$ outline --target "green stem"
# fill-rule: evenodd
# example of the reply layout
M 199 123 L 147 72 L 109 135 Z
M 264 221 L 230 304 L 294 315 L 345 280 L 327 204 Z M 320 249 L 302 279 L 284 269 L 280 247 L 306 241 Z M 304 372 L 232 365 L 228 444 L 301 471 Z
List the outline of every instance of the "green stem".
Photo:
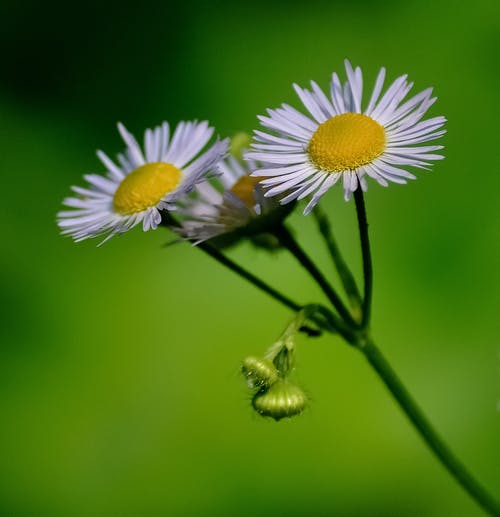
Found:
M 199 243 L 197 247 L 226 267 L 240 276 L 249 282 L 253 285 L 293 311 L 298 312 L 309 306 L 300 305 L 270 286 L 262 280 L 233 261 L 216 248 L 209 243 Z M 320 305 L 314 305 L 316 308 L 316 314 L 310 314 L 308 319 L 313 322 L 321 329 L 331 333 L 341 332 L 341 325 L 332 313 L 327 308 Z M 306 333 L 314 334 L 310 329 L 305 327 Z
M 350 304 L 354 311 L 361 311 L 362 301 L 355 279 L 344 259 L 337 244 L 332 232 L 330 223 L 327 216 L 318 204 L 313 208 L 313 214 L 316 220 L 318 228 L 325 242 L 338 273 L 345 291 L 349 299 Z
M 500 505 L 472 475 L 452 452 L 443 440 L 437 433 L 387 361 L 373 342 L 369 341 L 363 345 L 359 347 L 394 397 L 426 443 L 442 464 L 455 479 L 484 510 L 491 515 L 496 517 L 500 517 Z
M 197 247 L 226 267 L 240 276 L 262 291 L 264 292 L 283 305 L 296 312 L 301 311 L 304 306 L 297 303 L 266 283 L 262 280 L 234 262 L 226 256 L 214 246 L 208 242 L 199 243 Z M 316 304 L 317 310 L 317 314 L 311 314 L 309 318 L 312 321 L 321 329 L 333 333 L 338 332 L 335 316 L 325 307 Z M 165 211 L 162 214 L 162 226 L 167 228 L 180 226 L 178 222 L 169 212 Z M 313 330 L 304 326 L 304 330 L 311 335 L 315 335 Z
M 296 312 L 302 310 L 302 305 L 295 302 L 248 271 L 234 262 L 213 246 L 207 243 L 199 243 L 197 247 L 226 267 L 240 276 L 276 300 L 290 309 Z
M 237 264 L 227 257 L 214 246 L 207 242 L 202 242 L 197 245 L 197 247 L 226 267 L 251 283 L 258 288 L 263 291 L 276 300 L 290 309 L 296 312 L 302 309 L 302 305 L 300 305 L 270 286 L 260 279 Z M 161 225 L 167 228 L 175 227 L 179 227 L 179 223 L 169 211 L 163 211 Z
M 368 231 L 368 225 L 364 200 L 363 192 L 361 188 L 357 188 L 354 193 L 357 215 L 361 244 L 363 261 L 364 293 L 362 311 L 362 316 L 361 327 L 365 329 L 369 326 L 371 314 L 371 309 L 373 282 L 373 273 L 370 247 Z
M 288 229 L 284 225 L 280 225 L 275 228 L 273 233 L 279 240 L 283 247 L 289 250 L 297 260 L 308 272 L 317 283 L 332 304 L 349 327 L 354 327 L 356 324 L 351 315 L 336 292 L 329 283 L 318 268 L 296 241 Z M 339 321 L 340 324 L 347 330 L 344 324 Z
M 286 341 L 289 337 L 293 337 L 306 323 L 306 322 L 312 318 L 316 317 L 317 313 L 322 314 L 324 310 L 322 306 L 315 304 L 309 304 L 302 307 L 300 311 L 298 311 L 294 317 L 280 336 L 279 340 Z

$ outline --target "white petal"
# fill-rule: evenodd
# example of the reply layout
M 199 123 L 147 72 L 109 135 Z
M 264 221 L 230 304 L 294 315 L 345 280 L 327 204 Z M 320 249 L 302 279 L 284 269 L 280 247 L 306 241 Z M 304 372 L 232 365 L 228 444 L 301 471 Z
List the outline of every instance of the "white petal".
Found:
M 114 180 L 121 181 L 125 176 L 122 170 L 102 151 L 98 149 L 97 155 Z
M 293 86 L 297 94 L 304 105 L 311 114 L 316 121 L 320 123 L 324 122 L 327 118 L 323 112 L 320 104 L 316 100 L 312 94 L 308 90 L 300 88 L 296 83 Z
M 128 156 L 134 161 L 131 165 L 135 168 L 140 166 L 144 164 L 145 160 L 142 152 L 136 140 L 132 134 L 128 132 L 124 125 L 122 123 L 118 123 L 118 129 L 123 139 L 127 146 Z
M 371 115 L 373 109 L 378 99 L 384 83 L 386 70 L 383 66 L 379 71 L 369 103 L 365 111 L 366 115 Z
M 354 112 L 359 113 L 361 112 L 361 104 L 363 84 L 361 69 L 357 67 L 355 72 L 347 58 L 344 62 L 345 67 L 349 85 L 352 97 L 353 109 Z
M 343 97 L 342 85 L 341 84 L 338 76 L 336 73 L 332 73 L 332 79 L 330 89 L 331 96 L 333 105 L 335 109 L 338 114 L 344 113 L 348 111 L 345 105 Z
M 326 178 L 324 182 L 319 188 L 307 205 L 304 210 L 304 215 L 308 215 L 320 199 L 333 184 L 337 181 L 338 177 L 330 173 Z

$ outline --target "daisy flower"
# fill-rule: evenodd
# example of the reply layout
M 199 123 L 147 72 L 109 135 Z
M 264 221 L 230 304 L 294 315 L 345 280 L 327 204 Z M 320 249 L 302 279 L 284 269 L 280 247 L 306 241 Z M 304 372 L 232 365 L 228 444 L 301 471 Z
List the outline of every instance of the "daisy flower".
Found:
M 180 202 L 177 213 L 181 215 L 180 227 L 172 229 L 185 238 L 191 240 L 196 244 L 207 240 L 218 238 L 213 242 L 221 247 L 232 244 L 244 236 L 250 236 L 253 240 L 257 235 L 265 233 L 272 223 L 282 219 L 291 211 L 280 206 L 278 199 L 274 198 L 270 199 L 265 197 L 263 189 L 258 183 L 261 178 L 251 176 L 250 172 L 256 168 L 255 162 L 238 160 L 235 156 L 230 156 L 219 163 L 219 170 L 221 174 L 210 183 L 206 182 L 197 186 L 192 195 Z M 254 243 L 269 243 L 269 239 L 257 239 Z
M 202 153 L 215 131 L 205 122 L 180 122 L 170 138 L 169 124 L 165 122 L 160 126 L 145 131 L 143 149 L 122 124 L 118 124 L 118 129 L 126 145 L 125 153 L 117 155 L 117 163 L 113 162 L 104 152 L 98 151 L 97 155 L 107 170 L 106 175 L 88 174 L 84 176 L 89 185 L 85 188 L 71 187 L 78 196 L 66 198 L 63 204 L 72 209 L 57 213 L 58 223 L 63 235 L 70 235 L 76 242 L 106 234 L 105 241 L 117 234 L 122 233 L 141 223 L 144 231 L 157 228 L 161 221 L 161 210 L 175 210 L 175 203 L 187 194 L 213 170 L 226 153 L 228 141 L 217 141 Z
M 280 201 L 284 203 L 312 196 L 304 211 L 307 215 L 326 192 L 337 182 L 342 181 L 346 201 L 359 186 L 363 191 L 367 190 L 367 175 L 385 187 L 389 182 L 403 183 L 416 177 L 402 167 L 409 166 L 428 170 L 431 161 L 444 158 L 434 152 L 444 148 L 438 145 L 417 145 L 441 137 L 446 131 L 441 129 L 446 120 L 442 115 L 422 121 L 426 112 L 436 100 L 429 88 L 404 101 L 413 85 L 407 81 L 407 75 L 399 76 L 381 96 L 386 73 L 383 67 L 379 73 L 367 104 L 363 105 L 363 77 L 360 67 L 354 69 L 346 59 L 345 64 L 347 79 L 343 85 L 337 74 L 333 72 L 329 98 L 313 80 L 309 91 L 294 84 L 295 90 L 308 112 L 307 116 L 285 103 L 276 110 L 268 110 L 268 116 L 259 116 L 262 126 L 272 132 L 255 131 L 253 149 L 246 157 L 266 163 L 252 174 L 265 179 L 260 182 L 266 189 L 266 196 L 286 194 Z

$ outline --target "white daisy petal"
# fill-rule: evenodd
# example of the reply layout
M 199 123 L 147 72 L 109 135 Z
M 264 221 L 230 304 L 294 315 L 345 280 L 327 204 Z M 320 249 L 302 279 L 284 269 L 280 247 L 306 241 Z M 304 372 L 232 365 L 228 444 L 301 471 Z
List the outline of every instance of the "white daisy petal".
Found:
M 384 159 L 387 158 L 391 164 L 398 165 L 407 165 L 418 168 L 425 169 L 429 169 L 430 163 L 420 160 L 414 158 L 410 158 L 387 152 L 388 153 L 384 153 Z
M 394 174 L 389 171 L 384 167 L 374 163 L 372 166 L 380 176 L 384 178 L 390 182 L 402 184 L 406 184 L 408 182 L 402 176 L 398 174 Z
M 413 86 L 405 74 L 393 81 L 383 93 L 386 72 L 384 67 L 379 71 L 365 111 L 362 111 L 363 77 L 360 67 L 355 68 L 346 60 L 345 65 L 347 81 L 342 83 L 337 74 L 333 72 L 330 87 L 331 102 L 315 82 L 311 81 L 312 91 L 293 85 L 306 109 L 315 119 L 312 125 L 310 118 L 285 104 L 276 110 L 268 110 L 268 117 L 257 117 L 270 132 L 254 131 L 253 150 L 245 155 L 261 163 L 251 174 L 265 179 L 260 181 L 269 198 L 290 191 L 279 201 L 284 204 L 310 195 L 314 196 L 303 213 L 308 213 L 328 188 L 342 179 L 345 199 L 349 199 L 357 188 L 367 191 L 367 178 L 372 178 L 383 186 L 393 183 L 403 183 L 416 177 L 405 168 L 430 169 L 432 162 L 444 158 L 436 152 L 443 146 L 431 145 L 419 145 L 441 138 L 447 131 L 441 128 L 447 120 L 441 116 L 421 120 L 436 99 L 429 88 L 404 101 Z
M 288 138 L 284 138 L 269 134 L 258 130 L 254 130 L 254 137 L 256 142 L 271 143 L 275 143 L 292 147 L 304 149 L 304 143 L 299 141 L 291 140 Z
M 372 164 L 380 169 L 384 170 L 384 171 L 393 175 L 410 179 L 416 179 L 416 176 L 405 170 L 395 167 L 383 160 L 378 159 Z
M 378 172 L 374 169 L 372 165 L 368 164 L 364 166 L 363 167 L 364 172 L 365 171 L 367 175 L 378 182 L 381 186 L 386 187 L 390 184 L 386 180 L 378 174 Z
M 264 199 L 263 190 L 260 183 L 255 183 L 259 180 L 249 175 L 249 171 L 257 167 L 253 161 L 246 161 L 242 162 L 231 156 L 224 159 L 220 164 L 221 175 L 213 179 L 213 184 L 203 183 L 196 187 L 191 195 L 182 200 L 179 205 L 179 212 L 182 217 L 180 227 L 172 229 L 183 237 L 192 241 L 195 245 L 245 226 L 279 207 L 277 199 Z M 293 174 L 303 176 L 303 171 Z M 281 177 L 278 182 L 283 183 Z M 296 181 L 302 181 L 300 177 Z
M 305 178 L 303 174 L 300 174 L 290 179 L 287 179 L 283 182 L 276 186 L 274 186 L 268 190 L 265 191 L 265 197 L 272 197 L 278 194 L 280 194 L 303 181 Z
M 206 151 L 201 152 L 214 132 L 206 122 L 181 122 L 177 127 L 171 142 L 169 142 L 169 126 L 165 121 L 161 126 L 146 130 L 144 134 L 144 150 L 142 150 L 136 140 L 122 124 L 118 124 L 119 131 L 127 146 L 124 152 L 118 154 L 118 166 L 100 150 L 97 155 L 107 169 L 107 176 L 88 174 L 83 177 L 89 183 L 88 187 L 72 187 L 73 191 L 81 197 L 67 197 L 63 203 L 72 210 L 59 211 L 58 222 L 62 234 L 70 236 L 77 242 L 90 238 L 106 235 L 103 243 L 113 236 L 127 231 L 141 223 L 145 231 L 158 228 L 162 221 L 161 210 L 175 209 L 173 202 L 183 196 L 212 171 L 225 153 L 227 148 L 227 141 L 217 142 Z M 167 160 L 168 157 L 177 158 L 177 163 Z
M 293 138 L 305 142 L 309 139 L 310 133 L 302 128 L 298 126 L 294 126 L 293 122 L 286 120 L 282 117 L 280 117 L 275 114 L 270 116 L 272 117 L 260 116 L 258 118 L 263 126 L 267 128 L 275 131 L 279 133 Z
M 180 122 L 177 126 L 173 134 L 167 151 L 164 157 L 164 161 L 172 164 L 175 160 L 179 151 L 182 150 L 182 146 L 181 146 L 184 134 L 188 128 L 188 123 L 184 122 Z
M 317 191 L 320 186 L 326 179 L 324 173 L 317 173 L 313 178 L 315 181 L 309 185 L 307 189 L 302 189 L 297 199 L 299 200 L 303 199 L 313 192 Z M 340 174 L 330 174 L 331 178 L 332 185 L 340 178 Z
M 286 204 L 295 199 L 300 200 L 308 195 L 315 190 L 320 183 L 324 180 L 324 173 L 316 173 L 311 176 L 298 185 L 291 189 L 290 193 L 286 196 L 280 199 L 280 204 Z
M 336 73 L 332 73 L 332 78 L 330 90 L 332 101 L 332 103 L 335 109 L 337 114 L 342 114 L 348 111 L 344 103 L 342 86 L 339 79 L 338 75 Z
M 161 137 L 159 157 L 159 161 L 165 161 L 165 156 L 167 152 L 169 145 L 169 138 L 170 130 L 168 122 L 163 122 L 161 128 Z
M 357 113 L 361 113 L 361 107 L 362 91 L 363 83 L 361 71 L 358 66 L 355 72 L 347 58 L 344 62 L 349 84 L 350 89 L 352 97 L 353 111 Z
M 184 169 L 185 179 L 182 183 L 191 183 L 191 187 L 200 180 L 209 172 L 211 172 L 221 159 L 223 159 L 227 151 L 229 141 L 226 139 L 222 141 L 218 141 L 203 154 Z
M 154 149 L 153 134 L 152 130 L 148 128 L 145 132 L 144 139 L 144 145 L 146 161 L 151 162 L 155 161 L 154 153 Z
M 358 184 L 357 177 L 356 173 L 352 171 L 347 171 L 343 173 L 344 200 L 349 201 L 351 195 L 356 189 Z
M 303 178 L 314 172 L 314 168 L 306 166 L 303 166 L 302 168 L 295 172 L 290 173 L 272 177 L 261 180 L 260 184 L 266 187 L 284 182 L 294 178 L 301 177 Z
M 318 126 L 317 122 L 312 120 L 294 108 L 286 104 L 282 104 L 282 107 L 277 109 L 276 111 L 278 114 L 282 114 L 287 117 L 289 121 L 296 123 L 305 129 L 311 131 L 315 131 Z
M 297 171 L 303 169 L 305 165 L 304 163 L 299 163 L 288 166 L 268 168 L 259 168 L 253 172 L 252 172 L 251 176 L 256 177 L 264 177 L 281 176 L 285 174 Z M 250 157 L 250 152 L 245 156 Z
M 358 175 L 358 180 L 361 188 L 363 192 L 367 192 L 368 188 L 368 184 L 365 177 L 363 175 L 359 174 Z
M 433 89 L 432 88 L 428 88 L 413 97 L 406 102 L 393 112 L 392 116 L 385 123 L 386 126 L 389 126 L 396 122 L 407 115 L 413 110 L 421 103 L 429 99 Z
M 316 121 L 320 123 L 324 122 L 327 118 L 323 112 L 320 104 L 316 100 L 314 96 L 308 90 L 300 88 L 296 83 L 293 86 L 297 94 L 304 105 Z
M 370 117 L 376 120 L 384 111 L 389 105 L 394 98 L 404 87 L 406 83 L 407 75 L 403 75 L 394 81 L 391 85 L 386 92 L 378 102 L 370 115 Z
M 307 161 L 307 156 L 303 153 L 286 153 L 264 152 L 253 152 L 248 156 L 251 156 L 253 160 L 264 161 L 267 163 L 273 164 L 277 164 L 298 163 Z
M 208 122 L 205 121 L 201 123 L 196 127 L 186 132 L 183 149 L 177 153 L 175 160 L 171 160 L 173 164 L 180 168 L 184 167 L 189 161 L 203 149 L 213 135 L 214 129 L 208 126 Z
M 117 183 L 102 176 L 94 174 L 88 174 L 84 175 L 84 179 L 89 183 L 95 187 L 100 191 L 106 194 L 113 195 L 115 192 L 117 187 Z
M 401 144 L 405 145 L 412 144 L 423 143 L 427 141 L 437 139 L 446 134 L 447 130 L 442 130 L 431 133 L 419 132 L 413 135 L 411 135 L 401 138 L 390 138 L 388 142 L 391 145 L 397 146 L 397 144 Z
M 409 147 L 402 147 L 393 145 L 395 146 L 387 146 L 387 149 L 394 152 L 403 153 L 410 153 L 415 154 L 426 153 L 430 151 L 434 151 L 443 149 L 442 145 L 427 146 Z
M 328 175 L 321 186 L 318 189 L 311 199 L 308 204 L 304 210 L 304 215 L 308 215 L 316 205 L 319 201 L 321 197 L 325 194 L 327 190 L 333 186 L 338 179 L 335 175 Z
M 72 186 L 71 189 L 76 193 L 80 195 L 85 198 L 86 197 L 93 199 L 108 199 L 109 195 L 105 193 L 95 190 L 88 189 L 75 186 Z
M 123 139 L 127 146 L 127 153 L 129 158 L 133 161 L 132 166 L 137 167 L 144 164 L 145 162 L 144 156 L 136 140 L 132 134 L 128 132 L 124 125 L 122 123 L 118 123 L 118 129 Z
M 346 110 L 349 112 L 355 112 L 355 108 L 354 103 L 353 94 L 350 87 L 350 84 L 347 80 L 344 84 L 343 89 L 343 95 L 344 105 L 346 106 Z
M 125 175 L 132 171 L 135 167 L 136 168 L 124 153 L 119 153 L 117 156 L 118 162 L 120 163 L 122 170 L 123 171 Z
M 424 101 L 414 112 L 410 113 L 407 117 L 403 119 L 398 121 L 389 127 L 387 129 L 392 129 L 405 130 L 416 124 L 420 121 L 427 111 L 437 99 L 437 97 L 434 97 Z
M 266 151 L 272 151 L 289 153 L 293 153 L 297 151 L 297 148 L 295 147 L 283 145 L 273 144 L 263 144 L 255 143 L 253 144 L 252 145 L 252 149 Z
M 302 185 L 301 187 L 291 191 L 290 193 L 280 199 L 280 204 L 284 205 L 289 203 L 292 201 L 296 200 L 304 189 L 310 184 L 309 180 L 306 185 Z
M 379 97 L 384 83 L 386 72 L 386 70 L 383 66 L 380 70 L 376 80 L 372 94 L 368 105 L 364 113 L 369 116 L 370 116 Z
M 409 135 L 413 135 L 414 133 L 429 132 L 436 130 L 443 126 L 446 121 L 445 117 L 435 117 L 435 118 L 420 122 L 412 126 L 410 126 L 405 129 L 400 128 L 395 130 L 391 128 L 388 132 L 391 136 L 400 137 L 404 137 Z
M 124 178 L 124 174 L 122 170 L 102 151 L 98 150 L 97 155 L 100 160 L 106 168 L 114 180 L 120 181 Z
M 400 104 L 406 97 L 413 87 L 415 83 L 409 83 L 405 82 L 400 89 L 397 90 L 389 103 L 386 107 L 377 117 L 377 122 L 378 122 L 385 127 L 389 127 L 388 121 L 394 118 L 396 110 Z
M 328 118 L 335 115 L 336 111 L 331 103 L 321 88 L 317 84 L 315 81 L 311 81 L 311 86 L 317 101 L 317 102 L 323 110 L 323 111 Z

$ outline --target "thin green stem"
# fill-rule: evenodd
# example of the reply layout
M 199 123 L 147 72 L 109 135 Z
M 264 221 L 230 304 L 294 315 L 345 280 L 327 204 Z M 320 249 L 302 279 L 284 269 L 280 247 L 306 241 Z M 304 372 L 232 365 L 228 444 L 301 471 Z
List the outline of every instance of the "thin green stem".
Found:
M 214 246 L 206 241 L 197 245 L 197 247 L 226 267 L 237 274 L 268 295 L 286 307 L 296 312 L 301 311 L 304 306 L 295 302 L 288 297 L 236 263 L 230 259 Z M 318 309 L 316 315 L 310 315 L 309 319 L 317 325 L 321 329 L 333 333 L 339 332 L 335 316 L 325 306 L 315 305 Z M 180 226 L 178 222 L 170 213 L 166 211 L 162 213 L 162 226 L 167 228 Z M 314 336 L 314 330 L 305 327 L 306 332 Z
M 371 314 L 371 308 L 373 284 L 373 273 L 371 255 L 368 231 L 368 225 L 362 188 L 357 188 L 354 193 L 361 244 L 363 263 L 364 289 L 364 293 L 362 309 L 362 316 L 361 327 L 365 329 L 369 326 Z
M 426 443 L 438 459 L 454 478 L 485 511 L 494 517 L 500 517 L 500 503 L 492 497 L 457 458 L 433 428 L 431 424 L 405 387 L 383 355 L 373 342 L 370 341 L 359 347 L 387 387 Z
M 343 257 L 338 246 L 333 234 L 330 223 L 327 216 L 318 204 L 313 208 L 313 214 L 317 223 L 318 229 L 324 240 L 328 249 L 350 303 L 354 311 L 361 311 L 362 300 L 354 277 Z
M 354 327 L 356 324 L 350 313 L 346 308 L 339 296 L 318 268 L 306 253 L 300 246 L 285 225 L 280 225 L 275 228 L 273 233 L 279 240 L 283 247 L 289 250 L 299 263 L 304 267 L 317 283 L 339 314 L 349 327 Z
M 226 267 L 251 283 L 259 289 L 290 309 L 296 312 L 302 310 L 302 305 L 299 304 L 292 300 L 251 273 L 231 260 L 220 251 L 218 249 L 207 243 L 199 243 L 197 247 Z
M 306 324 L 306 322 L 312 318 L 316 317 L 318 313 L 322 314 L 324 309 L 322 306 L 315 304 L 309 304 L 302 307 L 300 311 L 298 311 L 294 317 L 287 326 L 281 335 L 279 339 L 285 341 L 287 338 L 292 337 Z
M 302 309 L 302 305 L 300 305 L 270 286 L 260 279 L 237 264 L 227 257 L 213 245 L 207 242 L 197 244 L 197 248 L 202 250 L 207 254 L 229 269 L 248 281 L 258 288 L 266 293 L 276 300 L 290 309 L 296 312 Z M 167 228 L 180 226 L 178 222 L 169 211 L 162 212 L 162 225 Z
M 270 286 L 262 280 L 233 261 L 216 248 L 209 243 L 200 243 L 197 247 L 226 267 L 240 276 L 262 291 L 288 308 L 296 312 L 303 310 L 304 306 L 295 302 L 274 288 Z M 315 314 L 309 314 L 308 319 L 313 322 L 321 329 L 331 333 L 342 332 L 341 325 L 337 320 L 332 312 L 320 305 L 314 305 L 317 309 Z

